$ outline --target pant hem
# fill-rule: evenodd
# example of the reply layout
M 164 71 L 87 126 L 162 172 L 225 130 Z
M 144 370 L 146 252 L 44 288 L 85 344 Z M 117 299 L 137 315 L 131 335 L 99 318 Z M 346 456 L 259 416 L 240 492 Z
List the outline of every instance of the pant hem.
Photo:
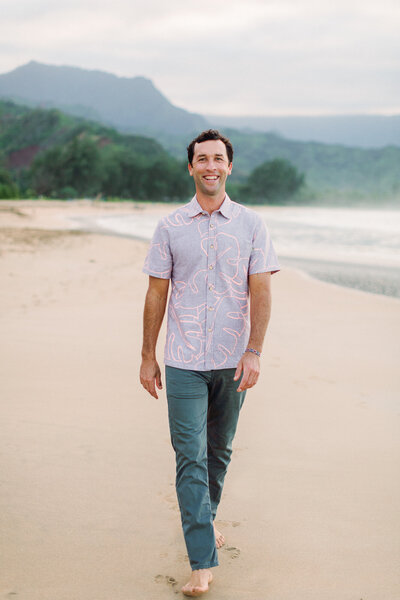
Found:
M 219 562 L 217 561 L 210 564 L 206 564 L 198 566 L 191 566 L 191 568 L 192 570 L 207 569 L 219 566 Z

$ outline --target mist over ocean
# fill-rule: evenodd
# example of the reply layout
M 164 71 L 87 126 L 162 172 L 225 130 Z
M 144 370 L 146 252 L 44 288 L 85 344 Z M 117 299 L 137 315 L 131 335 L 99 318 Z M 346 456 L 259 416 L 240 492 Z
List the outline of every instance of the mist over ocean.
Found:
M 396 297 L 400 297 L 400 210 L 306 207 L 259 207 L 255 210 L 263 217 L 272 236 L 282 267 L 289 266 L 301 269 L 319 279 L 373 293 Z M 147 214 L 136 213 L 128 216 L 108 216 L 100 217 L 95 220 L 95 226 L 103 230 L 131 237 L 150 240 L 159 218 L 169 210 L 167 206 L 165 210 L 159 213 Z

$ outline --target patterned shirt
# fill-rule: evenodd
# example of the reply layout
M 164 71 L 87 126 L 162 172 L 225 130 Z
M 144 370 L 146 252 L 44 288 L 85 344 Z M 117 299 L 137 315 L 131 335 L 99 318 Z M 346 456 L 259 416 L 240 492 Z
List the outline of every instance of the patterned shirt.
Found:
M 279 271 L 279 264 L 270 237 L 263 221 L 256 212 L 234 202 L 226 195 L 221 207 L 211 214 L 202 209 L 195 196 L 192 201 L 160 220 L 155 231 L 144 266 L 143 271 L 151 276 L 171 280 L 172 285 L 168 308 L 167 336 L 164 357 L 165 364 L 174 367 L 202 371 L 236 367 L 245 350 L 249 337 L 248 276 L 257 273 Z

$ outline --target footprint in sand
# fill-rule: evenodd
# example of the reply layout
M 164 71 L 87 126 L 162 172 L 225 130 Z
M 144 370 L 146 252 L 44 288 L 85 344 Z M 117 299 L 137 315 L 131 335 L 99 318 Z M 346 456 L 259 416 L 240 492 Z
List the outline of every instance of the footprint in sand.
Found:
M 159 574 L 154 577 L 155 582 L 161 584 L 165 583 L 173 587 L 177 585 L 177 583 L 178 583 L 176 579 L 170 576 L 164 575 Z
M 232 546 L 225 546 L 227 547 L 223 547 L 223 551 L 228 554 L 228 556 L 232 559 L 238 558 L 240 555 L 240 549 Z
M 241 525 L 241 522 L 235 521 L 229 521 L 223 520 L 219 521 L 219 519 L 216 523 L 216 525 L 226 526 L 237 527 Z
M 172 492 L 168 494 L 163 496 L 164 501 L 168 504 L 170 510 L 177 512 L 179 511 L 179 507 L 176 494 L 175 492 Z
M 182 552 L 178 552 L 177 557 L 180 562 L 184 562 L 185 563 L 189 562 L 188 554 Z

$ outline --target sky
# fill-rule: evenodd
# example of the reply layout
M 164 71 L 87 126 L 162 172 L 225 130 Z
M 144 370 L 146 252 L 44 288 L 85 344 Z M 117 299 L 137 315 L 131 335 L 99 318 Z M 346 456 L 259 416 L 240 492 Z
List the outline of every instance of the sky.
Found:
M 0 0 L 0 74 L 33 60 L 48 64 L 78 66 L 89 69 L 100 69 L 123 77 L 146 76 L 174 104 L 192 112 L 220 115 L 400 114 L 400 0 L 239 0 L 112 0 Z

